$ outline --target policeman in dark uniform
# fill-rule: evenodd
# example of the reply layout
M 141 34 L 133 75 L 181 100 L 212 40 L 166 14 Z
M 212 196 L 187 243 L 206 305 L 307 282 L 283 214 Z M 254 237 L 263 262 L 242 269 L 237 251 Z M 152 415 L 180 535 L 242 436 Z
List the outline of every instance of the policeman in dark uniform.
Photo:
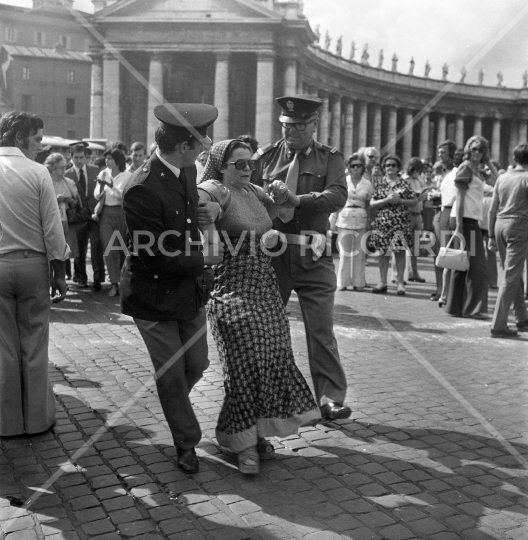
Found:
M 258 165 L 252 176 L 252 182 L 266 189 L 275 180 L 282 180 L 297 197 L 290 197 L 288 205 L 273 222 L 273 228 L 285 234 L 287 245 L 282 254 L 272 257 L 272 264 L 277 274 L 281 296 L 286 305 L 293 289 L 297 293 L 305 324 L 310 367 L 317 401 L 324 419 L 329 420 L 348 418 L 352 411 L 344 404 L 347 388 L 346 377 L 340 361 L 336 340 L 333 331 L 334 294 L 336 289 L 336 277 L 331 253 L 324 249 L 329 215 L 345 206 L 347 198 L 347 189 L 343 156 L 337 149 L 321 144 L 313 139 L 318 120 L 318 111 L 323 101 L 311 95 L 296 95 L 276 98 L 283 111 L 279 119 L 282 125 L 283 139 L 257 151 L 253 159 L 258 159 Z M 320 257 L 320 250 L 313 249 L 314 241 L 325 251 Z
M 209 364 L 206 336 L 206 324 L 204 288 L 204 266 L 221 263 L 223 251 L 216 256 L 202 251 L 197 221 L 198 201 L 195 160 L 205 144 L 211 141 L 206 135 L 207 127 L 217 119 L 218 111 L 214 106 L 202 104 L 168 104 L 156 107 L 153 112 L 160 122 L 155 133 L 157 149 L 143 167 L 138 169 L 128 183 L 124 194 L 123 205 L 129 238 L 130 253 L 123 268 L 121 284 L 121 302 L 123 314 L 132 316 L 145 342 L 155 369 L 158 394 L 177 449 L 179 468 L 191 475 L 199 470 L 195 447 L 201 438 L 201 431 L 188 396 Z

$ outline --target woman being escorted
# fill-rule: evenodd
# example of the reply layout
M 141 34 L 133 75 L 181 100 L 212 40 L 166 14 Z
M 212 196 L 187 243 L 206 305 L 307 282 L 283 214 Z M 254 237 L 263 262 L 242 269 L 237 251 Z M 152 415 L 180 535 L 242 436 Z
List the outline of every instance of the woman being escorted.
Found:
M 238 140 L 226 140 L 213 145 L 198 188 L 200 200 L 219 202 L 223 213 L 216 221 L 216 228 L 222 232 L 227 245 L 223 262 L 215 267 L 214 287 L 207 308 L 207 314 L 223 367 L 225 396 L 216 431 L 218 443 L 237 454 L 240 471 L 247 474 L 259 473 L 259 457 L 273 452 L 273 446 L 262 437 L 272 436 L 285 437 L 295 433 L 300 426 L 315 423 L 321 416 L 307 384 L 294 362 L 289 325 L 279 292 L 277 279 L 269 260 L 260 243 L 262 235 L 272 228 L 271 218 L 279 213 L 274 202 L 292 201 L 296 196 L 288 191 L 282 182 L 277 181 L 272 184 L 273 200 L 261 188 L 250 184 L 250 173 L 255 164 L 248 145 Z
M 122 205 L 123 189 L 131 174 L 126 168 L 126 160 L 124 155 L 119 149 L 110 149 L 104 153 L 107 168 L 99 173 L 94 194 L 95 200 L 100 201 L 104 196 L 104 205 L 99 218 L 101 238 L 105 254 L 104 259 L 110 278 L 111 286 L 108 296 L 113 297 L 118 296 L 121 269 L 125 259 L 125 253 L 121 246 L 127 244 L 126 235 L 126 225 Z M 107 251 L 113 236 L 116 231 L 120 234 L 121 239 L 114 239 L 112 243 L 113 250 Z
M 46 159 L 44 164 L 50 173 L 59 208 L 60 215 L 66 241 L 70 248 L 70 254 L 69 258 L 72 259 L 79 256 L 79 251 L 77 237 L 77 230 L 87 225 L 85 223 L 73 224 L 68 224 L 67 210 L 77 204 L 81 204 L 76 185 L 74 181 L 64 176 L 66 165 L 66 161 L 62 154 L 58 153 L 52 153 Z
M 368 228 L 370 209 L 370 199 L 372 198 L 373 190 L 371 182 L 363 177 L 366 166 L 364 157 L 355 152 L 348 160 L 347 166 L 348 170 L 346 177 L 348 190 L 348 196 L 346 206 L 340 211 L 333 214 L 330 218 L 331 230 L 337 230 L 338 234 L 337 240 L 340 254 L 337 281 L 338 290 L 343 291 L 349 286 L 353 286 L 353 290 L 363 289 L 366 285 L 365 271 L 366 253 L 366 247 L 363 239 Z
M 488 141 L 480 136 L 473 136 L 467 142 L 464 149 L 464 160 L 457 169 L 455 180 L 457 191 L 455 203 L 451 211 L 451 221 L 455 221 L 454 229 L 459 239 L 464 239 L 464 249 L 469 253 L 469 269 L 465 271 L 452 270 L 451 283 L 447 301 L 446 310 L 449 315 L 455 317 L 467 317 L 483 320 L 488 318 L 487 312 L 488 306 L 488 278 L 487 261 L 479 221 L 483 220 L 483 202 L 485 178 L 480 166 L 487 165 L 491 172 L 489 180 L 490 184 L 494 184 L 498 173 L 490 160 L 488 153 Z
M 405 295 L 404 278 L 406 259 L 406 250 L 413 250 L 413 237 L 409 212 L 408 208 L 416 204 L 414 193 L 409 183 L 397 175 L 401 169 L 401 161 L 397 156 L 387 155 L 383 160 L 382 165 L 385 175 L 382 181 L 376 184 L 371 202 L 371 208 L 377 211 L 372 233 L 372 242 L 376 250 L 381 252 L 379 259 L 380 277 L 380 283 L 373 289 L 373 293 L 383 293 L 387 291 L 387 276 L 391 253 L 395 254 L 397 278 L 397 295 Z

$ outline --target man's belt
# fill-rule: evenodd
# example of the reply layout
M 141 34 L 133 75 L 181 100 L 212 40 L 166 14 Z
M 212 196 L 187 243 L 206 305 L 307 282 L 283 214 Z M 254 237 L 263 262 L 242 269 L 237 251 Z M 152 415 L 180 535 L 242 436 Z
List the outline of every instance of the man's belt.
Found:
M 358 205 L 347 205 L 346 208 L 357 208 L 361 209 L 365 207 L 363 207 Z
M 285 236 L 288 243 L 291 244 L 303 246 L 307 246 L 311 245 L 312 241 L 312 235 L 304 235 L 290 234 L 288 233 L 283 236 Z

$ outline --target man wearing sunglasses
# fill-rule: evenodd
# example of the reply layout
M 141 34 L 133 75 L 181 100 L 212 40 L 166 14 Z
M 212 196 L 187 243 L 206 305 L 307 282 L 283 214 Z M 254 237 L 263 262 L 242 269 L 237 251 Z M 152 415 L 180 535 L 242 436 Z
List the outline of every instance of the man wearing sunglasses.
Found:
M 292 290 L 297 293 L 305 324 L 310 368 L 317 400 L 323 419 L 330 420 L 348 418 L 352 411 L 344 404 L 347 387 L 346 377 L 340 361 L 337 344 L 333 331 L 334 294 L 336 289 L 336 276 L 331 253 L 327 249 L 320 257 L 313 239 L 324 239 L 328 229 L 328 219 L 330 214 L 343 208 L 348 198 L 343 155 L 336 149 L 322 144 L 314 140 L 318 121 L 318 111 L 323 101 L 311 95 L 296 95 L 276 98 L 282 110 L 279 120 L 282 127 L 283 139 L 258 150 L 253 158 L 258 160 L 256 169 L 252 174 L 251 181 L 267 190 L 276 179 L 285 182 L 292 194 L 273 223 L 273 228 L 284 234 L 287 246 L 280 246 L 272 262 L 278 278 L 280 291 L 284 303 L 288 303 Z

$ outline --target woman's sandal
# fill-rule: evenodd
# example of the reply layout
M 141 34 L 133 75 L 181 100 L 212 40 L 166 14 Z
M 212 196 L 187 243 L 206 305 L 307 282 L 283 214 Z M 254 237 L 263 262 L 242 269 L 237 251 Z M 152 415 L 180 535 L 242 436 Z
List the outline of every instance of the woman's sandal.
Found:
M 259 459 L 259 455 L 256 446 L 245 449 L 237 454 L 238 467 L 241 473 L 246 474 L 258 474 L 260 469 Z
M 266 439 L 262 437 L 259 437 L 257 445 L 257 449 L 260 460 L 266 460 L 273 459 L 275 455 L 275 450 L 273 445 Z

